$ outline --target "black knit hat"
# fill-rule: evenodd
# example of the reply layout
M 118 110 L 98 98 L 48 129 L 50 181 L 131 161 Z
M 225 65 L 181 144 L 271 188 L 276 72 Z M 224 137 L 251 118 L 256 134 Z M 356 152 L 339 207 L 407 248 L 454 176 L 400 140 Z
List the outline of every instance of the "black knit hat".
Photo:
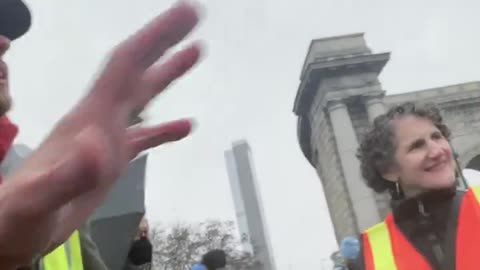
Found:
M 31 23 L 31 15 L 29 10 L 25 3 L 20 0 L 0 0 L 0 35 L 5 36 L 11 40 L 17 39 L 27 32 L 30 27 Z
M 203 255 L 202 260 L 202 264 L 206 266 L 208 270 L 214 270 L 220 268 L 222 268 L 226 266 L 226 254 L 223 250 L 217 249 L 210 251 Z

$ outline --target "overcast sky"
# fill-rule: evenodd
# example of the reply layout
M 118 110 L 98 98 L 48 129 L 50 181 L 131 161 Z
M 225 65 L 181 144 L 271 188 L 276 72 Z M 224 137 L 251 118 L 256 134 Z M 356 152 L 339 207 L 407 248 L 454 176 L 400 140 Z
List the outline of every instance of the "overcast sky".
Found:
M 193 136 L 179 143 L 160 148 L 152 152 L 149 161 L 147 203 L 149 217 L 153 222 L 200 221 L 208 218 L 235 219 L 223 153 L 236 139 L 247 139 L 251 146 L 278 270 L 303 269 L 321 269 L 322 258 L 327 258 L 336 247 L 320 181 L 301 153 L 296 139 L 296 119 L 292 111 L 301 69 L 310 40 L 318 38 L 365 31 L 367 42 L 374 52 L 392 51 L 392 57 L 380 77 L 384 88 L 391 94 L 471 81 L 479 80 L 480 38 L 478 33 L 480 2 L 473 0 L 452 1 L 426 0 L 421 1 L 349 0 L 204 0 L 205 19 L 191 38 L 204 40 L 208 50 L 202 63 L 152 104 L 146 112 L 149 124 L 188 116 L 196 118 L 199 125 Z M 93 75 L 113 45 L 170 5 L 173 1 L 133 0 L 29 0 L 34 18 L 33 27 L 27 36 L 14 43 L 7 59 L 11 67 L 12 91 L 16 104 L 11 116 L 22 128 L 17 141 L 36 146 L 58 118 L 84 94 Z

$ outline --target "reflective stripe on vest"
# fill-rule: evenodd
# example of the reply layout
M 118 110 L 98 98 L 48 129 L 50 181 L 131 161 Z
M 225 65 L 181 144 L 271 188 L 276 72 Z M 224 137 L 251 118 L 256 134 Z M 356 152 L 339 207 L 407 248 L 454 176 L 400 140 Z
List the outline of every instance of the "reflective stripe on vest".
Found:
M 363 245 L 363 253 L 366 270 L 433 270 L 427 261 L 409 242 L 397 227 L 391 214 L 381 223 L 376 225 L 369 229 L 362 235 Z M 470 270 L 479 269 L 478 252 L 477 244 L 480 243 L 480 187 L 476 187 L 468 190 L 464 196 L 459 210 L 456 243 L 456 250 L 462 251 L 455 254 L 456 258 L 456 270 Z
M 369 251 L 368 255 L 368 259 L 364 260 L 368 264 L 367 269 L 386 269 L 397 270 L 394 257 L 393 256 L 391 241 L 386 222 L 382 222 L 369 229 L 364 236 L 364 249 Z M 383 254 L 382 256 L 378 256 L 378 254 Z
M 81 250 L 80 237 L 78 231 L 75 231 L 69 238 L 65 243 L 58 247 L 42 259 L 41 266 L 42 270 L 83 270 L 83 264 Z

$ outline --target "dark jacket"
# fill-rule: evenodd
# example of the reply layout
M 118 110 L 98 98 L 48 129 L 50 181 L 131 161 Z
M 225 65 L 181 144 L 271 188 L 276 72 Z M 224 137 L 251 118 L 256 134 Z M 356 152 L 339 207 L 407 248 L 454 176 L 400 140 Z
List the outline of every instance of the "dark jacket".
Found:
M 146 270 L 151 269 L 152 258 L 153 254 L 153 245 L 147 237 L 141 237 L 141 238 L 133 242 L 129 252 L 126 267 L 122 270 L 133 270 L 137 269 L 142 270 Z
M 398 228 L 417 251 L 425 257 L 433 269 L 438 270 L 451 270 L 455 269 L 455 248 L 459 211 L 462 199 L 466 191 L 459 191 L 453 188 L 444 190 L 432 191 L 413 198 L 392 202 L 392 210 L 394 221 Z M 363 246 L 356 260 L 349 262 L 349 270 L 365 270 L 365 265 L 363 255 Z

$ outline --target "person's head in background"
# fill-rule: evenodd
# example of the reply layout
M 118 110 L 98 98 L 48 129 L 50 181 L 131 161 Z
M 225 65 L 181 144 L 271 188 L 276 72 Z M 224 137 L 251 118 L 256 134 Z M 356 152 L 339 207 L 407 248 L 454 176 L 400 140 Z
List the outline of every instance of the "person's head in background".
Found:
M 357 155 L 361 164 L 361 172 L 369 187 L 379 193 L 389 190 L 393 197 L 413 197 L 427 191 L 445 189 L 454 187 L 456 183 L 456 165 L 453 152 L 449 142 L 450 131 L 443 121 L 438 108 L 432 104 L 424 105 L 417 105 L 413 103 L 405 103 L 393 107 L 385 114 L 378 117 L 374 120 L 373 127 L 365 136 L 359 147 Z
M 206 270 L 214 270 L 224 268 L 226 267 L 226 255 L 225 251 L 219 249 L 215 249 L 210 251 L 203 255 L 201 263 L 208 269 Z
M 29 10 L 23 2 L 19 0 L 1 0 L 0 3 L 0 116 L 4 116 L 10 109 L 12 104 L 10 93 L 8 68 L 4 60 L 5 55 L 9 49 L 12 41 L 24 35 L 30 27 L 31 23 L 31 15 Z
M 141 221 L 138 227 L 137 233 L 131 247 L 129 252 L 128 257 L 131 263 L 138 266 L 148 264 L 152 262 L 153 250 L 153 246 L 148 237 L 149 231 L 149 227 L 148 222 L 145 216 L 144 216 Z
M 136 240 L 146 238 L 148 238 L 149 230 L 149 224 L 147 219 L 145 215 L 140 222 L 136 238 Z

